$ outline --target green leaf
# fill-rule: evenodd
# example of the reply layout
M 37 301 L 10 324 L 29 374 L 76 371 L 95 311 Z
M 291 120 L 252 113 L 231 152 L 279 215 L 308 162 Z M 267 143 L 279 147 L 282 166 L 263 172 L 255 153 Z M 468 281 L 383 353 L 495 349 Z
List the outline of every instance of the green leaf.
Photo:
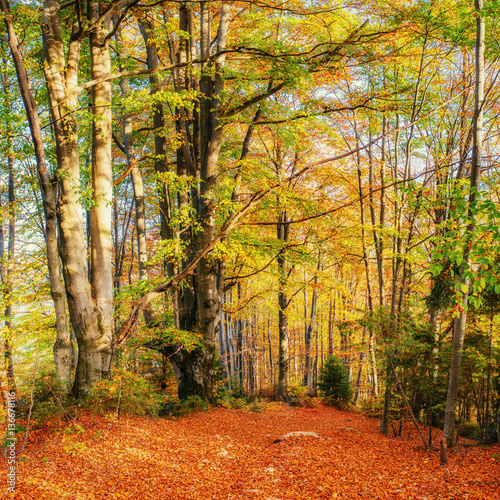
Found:
M 430 270 L 434 277 L 436 277 L 440 274 L 442 270 L 442 266 L 436 263 L 432 265 Z

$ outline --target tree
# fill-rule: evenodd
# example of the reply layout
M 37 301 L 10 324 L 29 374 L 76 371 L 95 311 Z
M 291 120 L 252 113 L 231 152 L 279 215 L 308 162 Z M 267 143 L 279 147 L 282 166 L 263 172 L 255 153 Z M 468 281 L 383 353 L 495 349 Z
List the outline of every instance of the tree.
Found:
M 483 126 L 484 86 L 484 78 L 485 22 L 482 10 L 484 5 L 483 0 L 475 0 L 476 27 L 475 70 L 476 75 L 473 128 L 473 141 L 472 158 L 470 172 L 470 188 L 468 204 L 468 216 L 469 222 L 466 229 L 466 236 L 463 248 L 463 256 L 460 271 L 460 284 L 463 295 L 462 304 L 454 321 L 453 338 L 453 347 L 446 404 L 445 419 L 441 444 L 441 464 L 448 464 L 447 449 L 453 442 L 455 427 L 455 417 L 462 358 L 462 352 L 464 340 L 470 284 L 469 264 L 472 245 L 474 244 L 475 220 L 475 207 L 478 197 L 479 183 L 481 171 L 481 162 L 483 147 L 482 130 Z
M 329 401 L 333 403 L 349 403 L 353 395 L 353 389 L 349 379 L 349 375 L 342 361 L 334 356 L 329 356 L 326 360 L 320 374 L 318 385 L 321 394 Z
M 54 359 L 59 379 L 67 392 L 71 388 L 71 364 L 72 348 L 66 315 L 65 298 L 65 291 L 60 278 L 60 266 L 57 241 L 57 219 L 56 210 L 57 184 L 51 177 L 46 160 L 45 151 L 36 102 L 30 89 L 29 80 L 25 67 L 20 49 L 19 42 L 14 26 L 9 4 L 6 0 L 2 0 L 0 5 L 5 16 L 4 21 L 7 28 L 9 44 L 18 82 L 28 121 L 33 143 L 42 198 L 45 220 L 45 235 L 51 294 L 55 306 L 57 339 L 54 345 Z

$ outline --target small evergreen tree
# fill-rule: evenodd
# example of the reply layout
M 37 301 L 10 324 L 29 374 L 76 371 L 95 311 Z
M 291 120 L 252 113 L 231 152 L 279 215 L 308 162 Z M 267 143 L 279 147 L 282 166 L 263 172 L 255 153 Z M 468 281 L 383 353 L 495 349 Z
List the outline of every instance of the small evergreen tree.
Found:
M 329 356 L 326 360 L 324 365 L 321 370 L 318 385 L 319 390 L 322 396 L 325 397 L 328 402 L 335 405 L 345 403 L 343 404 L 349 403 L 353 395 L 353 389 L 349 379 L 348 373 L 341 360 L 334 356 Z

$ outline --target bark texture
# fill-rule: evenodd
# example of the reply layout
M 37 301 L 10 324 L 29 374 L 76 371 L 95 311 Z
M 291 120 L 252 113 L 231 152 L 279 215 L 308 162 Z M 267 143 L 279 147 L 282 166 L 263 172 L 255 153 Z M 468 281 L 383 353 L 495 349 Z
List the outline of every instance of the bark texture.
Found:
M 111 237 L 111 217 L 100 213 L 111 213 L 110 187 L 111 181 L 110 172 L 103 165 L 111 165 L 107 134 L 109 129 L 105 107 L 107 96 L 106 84 L 97 85 L 97 93 L 93 102 L 97 109 L 97 103 L 103 102 L 97 113 L 104 113 L 94 131 L 93 164 L 95 199 L 101 205 L 91 218 L 92 248 L 93 269 L 98 269 L 102 262 L 102 273 L 93 273 L 97 286 L 93 291 L 87 275 L 87 253 L 79 192 L 80 178 L 80 162 L 76 114 L 78 73 L 83 26 L 81 7 L 79 0 L 75 5 L 75 14 L 68 43 L 65 48 L 66 34 L 62 32 L 61 5 L 59 0 L 48 0 L 44 3 L 43 20 L 44 71 L 51 109 L 56 148 L 58 183 L 57 215 L 59 227 L 58 249 L 61 258 L 68 308 L 72 325 L 78 342 L 78 364 L 73 390 L 76 396 L 89 392 L 96 381 L 107 375 L 110 366 L 112 315 L 112 289 L 110 241 Z M 98 74 L 109 72 L 102 47 L 92 49 L 93 70 Z M 103 41 L 104 29 L 99 23 L 93 36 L 95 46 L 97 40 Z M 90 20 L 95 20 L 96 3 L 89 7 Z

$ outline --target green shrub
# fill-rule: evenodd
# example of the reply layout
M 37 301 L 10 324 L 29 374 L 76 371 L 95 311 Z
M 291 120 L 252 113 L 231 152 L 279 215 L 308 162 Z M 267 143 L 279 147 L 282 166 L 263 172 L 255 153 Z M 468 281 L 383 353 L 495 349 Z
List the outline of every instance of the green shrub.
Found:
M 149 381 L 138 375 L 120 368 L 115 372 L 112 380 L 101 380 L 96 383 L 92 391 L 85 402 L 85 404 L 101 413 L 106 413 L 118 410 L 118 400 L 119 402 L 119 411 L 125 414 L 143 416 L 149 415 L 155 417 L 159 414 L 161 407 L 163 396 L 155 392 L 155 388 Z
M 199 412 L 204 412 L 209 410 L 209 405 L 207 401 L 196 395 L 194 395 L 182 400 L 174 399 L 168 399 L 162 403 L 159 415 L 168 418 L 173 418 L 187 416 Z
M 290 398 L 292 406 L 305 406 L 305 401 L 307 397 L 308 392 L 308 388 L 300 383 L 290 383 L 288 386 L 288 394 Z
M 476 440 L 479 441 L 481 437 L 481 428 L 478 424 L 470 422 L 463 422 L 457 425 L 457 435 L 466 439 Z
M 322 401 L 321 398 L 308 396 L 308 397 L 305 398 L 304 402 L 304 406 L 307 408 L 316 408 L 320 406 Z
M 231 408 L 231 400 L 233 399 L 232 395 L 232 391 L 227 388 L 225 384 L 221 381 L 217 381 L 214 387 L 214 396 L 218 406 L 221 406 L 227 408 Z
M 183 415 L 183 408 L 178 399 L 169 399 L 167 398 L 162 404 L 159 412 L 159 416 L 168 418 L 172 418 L 179 417 Z
M 370 417 L 377 418 L 381 418 L 383 411 L 384 399 L 378 399 L 375 397 L 370 397 L 361 401 L 361 411 Z
M 228 409 L 232 409 L 233 407 L 233 398 L 228 398 L 226 399 L 221 399 L 217 401 L 217 405 L 220 407 Z
M 70 405 L 70 400 L 57 378 L 55 372 L 49 371 L 45 371 L 37 374 L 33 389 L 33 405 L 31 415 L 32 422 L 35 427 L 43 426 L 52 421 L 60 420 L 69 409 Z M 18 395 L 18 416 L 27 416 L 31 400 L 31 387 L 28 387 L 24 393 Z
M 320 373 L 318 387 L 327 404 L 331 404 L 336 406 L 348 404 L 353 396 L 353 389 L 349 380 L 349 375 L 342 362 L 342 361 L 334 356 L 329 356 L 326 361 Z
M 246 400 L 243 398 L 237 397 L 239 398 L 232 398 L 231 403 L 231 407 L 234 409 L 242 409 L 246 408 L 247 404 Z
M 299 407 L 316 407 L 317 405 L 309 395 L 309 391 L 308 387 L 300 383 L 291 383 L 288 387 L 288 393 L 290 397 L 291 405 Z
M 186 398 L 187 399 L 180 400 L 180 405 L 184 410 L 186 414 L 190 414 L 198 412 L 204 412 L 208 411 L 209 407 L 208 406 L 208 402 L 197 395 L 193 395 Z
M 248 406 L 249 410 L 256 413 L 260 413 L 266 410 L 266 401 L 261 399 L 255 399 L 255 400 L 251 402 Z

